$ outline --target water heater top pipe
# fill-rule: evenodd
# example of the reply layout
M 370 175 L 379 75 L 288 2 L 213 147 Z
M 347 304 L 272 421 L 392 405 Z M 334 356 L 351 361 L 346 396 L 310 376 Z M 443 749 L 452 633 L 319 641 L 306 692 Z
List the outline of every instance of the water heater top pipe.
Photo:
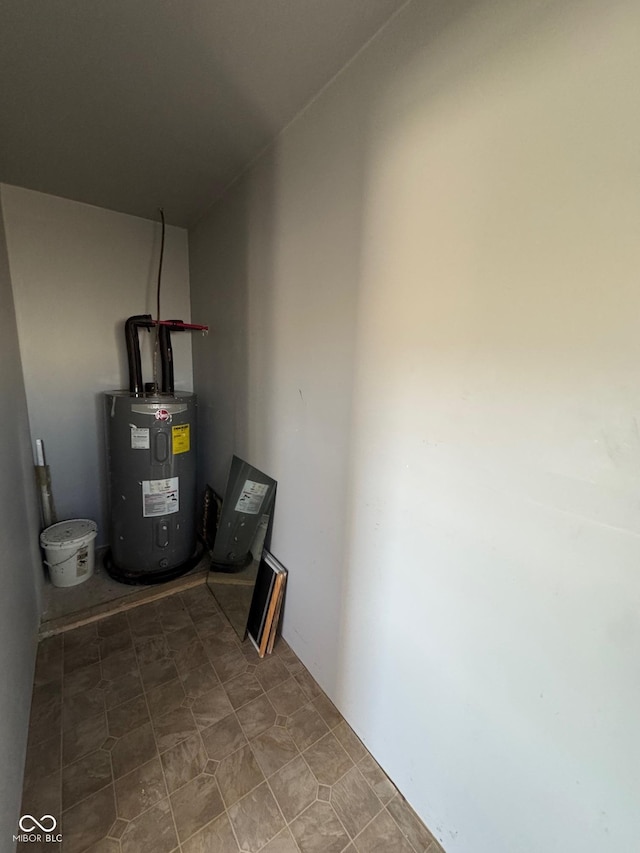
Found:
M 171 331 L 181 331 L 185 330 L 196 331 L 201 331 L 204 333 L 208 333 L 209 329 L 208 325 L 185 323 L 183 321 L 175 320 L 160 320 L 157 324 L 158 326 L 169 326 Z M 153 321 L 153 325 L 156 325 L 156 321 Z
M 125 324 L 125 334 L 127 350 L 129 377 L 129 389 L 130 393 L 138 396 L 142 395 L 144 391 L 138 333 L 138 328 L 151 328 L 154 324 L 151 315 L 147 314 L 145 315 L 135 315 L 128 318 Z
M 170 331 L 197 331 L 208 332 L 208 326 L 188 323 L 178 320 L 165 320 L 155 321 L 150 314 L 130 316 L 125 323 L 125 333 L 127 349 L 129 376 L 129 390 L 132 395 L 139 396 L 143 395 L 144 389 L 138 333 L 138 328 L 145 328 L 149 329 L 157 325 L 159 329 L 159 344 L 162 372 L 162 393 L 174 394 L 173 357 L 170 338 Z

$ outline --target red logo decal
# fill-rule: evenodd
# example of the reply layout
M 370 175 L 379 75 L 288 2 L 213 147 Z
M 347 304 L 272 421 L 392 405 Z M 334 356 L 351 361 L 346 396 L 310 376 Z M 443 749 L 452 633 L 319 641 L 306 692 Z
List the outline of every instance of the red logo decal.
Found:
M 155 418 L 160 421 L 169 421 L 171 417 L 169 411 L 164 408 L 159 408 L 155 414 Z

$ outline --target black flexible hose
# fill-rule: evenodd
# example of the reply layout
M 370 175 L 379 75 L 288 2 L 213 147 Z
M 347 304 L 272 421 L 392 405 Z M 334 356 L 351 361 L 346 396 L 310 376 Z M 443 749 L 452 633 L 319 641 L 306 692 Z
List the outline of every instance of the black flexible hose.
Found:
M 154 346 L 153 359 L 153 378 L 155 393 L 158 393 L 159 388 L 158 381 L 158 359 L 160 344 L 160 334 L 159 330 L 160 312 L 160 304 L 161 282 L 164 251 L 166 226 L 163 208 L 159 208 L 162 226 L 161 231 L 161 242 L 157 282 L 156 305 L 156 325 Z

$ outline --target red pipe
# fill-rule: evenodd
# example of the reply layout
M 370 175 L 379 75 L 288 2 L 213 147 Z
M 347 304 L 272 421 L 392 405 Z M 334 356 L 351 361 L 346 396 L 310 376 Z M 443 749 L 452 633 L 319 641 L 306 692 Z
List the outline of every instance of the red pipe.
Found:
M 157 321 L 153 320 L 153 325 L 168 326 L 173 330 L 191 330 L 208 332 L 209 328 L 208 325 L 203 325 L 187 323 L 181 321 L 163 320 Z

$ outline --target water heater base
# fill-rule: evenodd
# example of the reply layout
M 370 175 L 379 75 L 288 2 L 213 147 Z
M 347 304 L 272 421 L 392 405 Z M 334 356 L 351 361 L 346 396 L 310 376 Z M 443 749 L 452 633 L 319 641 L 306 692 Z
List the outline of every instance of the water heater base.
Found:
M 152 585 L 164 583 L 182 576 L 196 567 L 203 557 L 204 548 L 199 546 L 193 556 L 179 565 L 165 570 L 151 572 L 147 570 L 135 571 L 121 568 L 114 563 L 112 558 L 111 549 L 108 549 L 104 556 L 104 567 L 111 578 L 121 583 L 132 585 Z

